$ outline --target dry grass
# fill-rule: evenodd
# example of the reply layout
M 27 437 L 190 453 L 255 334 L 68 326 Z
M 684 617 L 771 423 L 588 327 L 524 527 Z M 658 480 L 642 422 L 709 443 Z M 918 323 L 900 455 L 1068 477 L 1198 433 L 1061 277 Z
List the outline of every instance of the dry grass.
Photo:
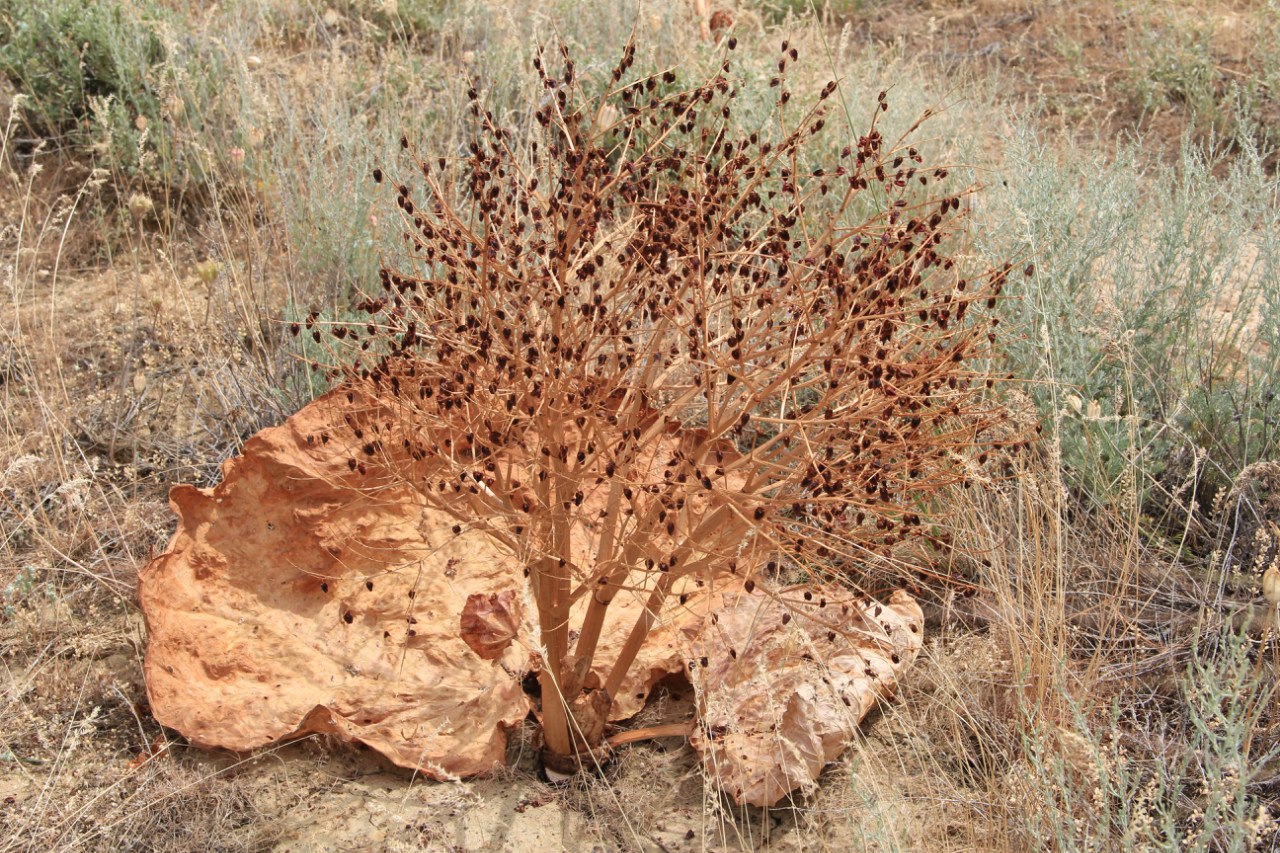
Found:
M 528 120 L 527 60 L 537 42 L 559 32 L 580 50 L 611 57 L 635 22 L 657 45 L 647 64 L 704 61 L 691 3 L 651 3 L 640 16 L 616 11 L 570 15 L 546 2 L 520 15 L 499 3 L 400 3 L 399 30 L 381 3 L 262 0 L 215 12 L 164 3 L 188 23 L 190 39 L 218 50 L 223 100 L 192 98 L 175 131 L 217 166 L 218 182 L 197 194 L 122 170 L 95 172 L 92 153 L 36 140 L 18 114 L 5 126 L 0 172 L 0 472 L 0 848 L 17 850 L 528 849 L 534 839 L 550 849 L 775 850 L 1275 849 L 1280 843 L 1269 807 L 1280 784 L 1274 648 L 1260 646 L 1268 617 L 1247 577 L 1229 577 L 1230 554 L 1192 548 L 1187 536 L 1154 533 L 1144 516 L 1148 456 L 1130 454 L 1132 479 L 1107 476 L 1082 494 L 1071 443 L 1047 445 L 987 492 L 961 492 L 953 503 L 953 533 L 974 556 L 943 565 L 950 585 L 920 584 L 930 603 L 930 643 L 898 700 L 885 706 L 811 801 L 771 811 L 737 810 L 705 782 L 689 749 L 670 739 L 627 749 L 602 779 L 555 791 L 533 779 L 530 744 L 517 739 L 504 777 L 458 785 L 423 784 L 361 754 L 310 741 L 243 758 L 196 752 L 149 719 L 141 676 L 142 628 L 133 593 L 137 570 L 171 532 L 164 490 L 175 481 L 208 483 L 245 437 L 315 393 L 283 328 L 312 308 L 340 318 L 353 282 L 369 281 L 384 243 L 369 221 L 383 214 L 356 182 L 408 130 L 444 147 L 457 143 L 465 67 L 483 75 L 511 121 Z M 1266 4 L 1199 4 L 1214 15 L 1198 26 L 1183 7 L 1139 3 L 1126 19 L 1109 6 L 1040 8 L 1032 21 L 993 23 L 1022 10 L 995 3 L 850 7 L 851 30 L 794 27 L 800 49 L 848 73 L 854 105 L 896 80 L 895 111 L 907 117 L 939 102 L 968 104 L 942 113 L 931 153 L 975 168 L 987 183 L 1007 165 L 1001 140 L 1036 130 L 1007 106 L 1047 79 L 1045 126 L 1067 125 L 1076 146 L 1099 115 L 1113 128 L 1161 129 L 1164 140 L 1240 125 L 1241 114 L 1222 109 L 1223 79 L 1256 77 L 1254 121 L 1274 128 L 1275 70 L 1240 23 L 1267 14 Z M 1150 74 L 1114 46 L 1141 47 L 1157 19 L 1175 30 L 1175 68 L 1199 69 L 1194 32 L 1210 27 L 1212 78 Z M 759 54 L 761 87 L 776 44 L 768 13 L 746 3 L 733 8 L 744 51 Z M 857 30 L 933 33 L 941 66 L 902 58 L 905 51 L 860 45 Z M 1045 413 L 1055 435 L 1071 436 L 1070 387 L 1059 387 Z M 678 696 L 647 710 L 646 725 L 681 716 Z M 984 76 L 988 60 L 1005 65 L 998 81 L 956 84 L 963 72 Z M 988 57 L 974 32 L 1016 32 Z M 1043 162 L 1080 156 L 1061 136 Z M 1260 267 L 1276 263 L 1262 233 L 1252 250 Z M 1114 57 L 1098 80 L 1086 73 L 1098 50 Z M 1232 183 L 1270 193 L 1263 174 Z

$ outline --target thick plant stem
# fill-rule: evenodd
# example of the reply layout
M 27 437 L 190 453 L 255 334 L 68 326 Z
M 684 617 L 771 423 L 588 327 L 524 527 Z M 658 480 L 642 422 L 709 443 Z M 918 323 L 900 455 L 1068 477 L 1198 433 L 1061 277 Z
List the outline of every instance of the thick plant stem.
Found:
M 620 584 L 625 580 L 629 568 L 625 560 L 618 560 L 602 575 L 600 587 L 592 592 L 579 637 L 574 648 L 575 666 L 573 677 L 574 686 L 580 687 L 591 664 L 603 625 L 605 614 Z M 616 525 L 623 489 L 622 480 L 618 479 L 612 484 L 607 502 L 606 517 L 607 521 L 597 552 L 597 565 L 605 565 L 613 556 Z
M 717 508 L 691 533 L 676 554 L 684 568 L 680 571 L 663 573 L 651 592 L 643 612 L 632 629 L 611 670 L 604 689 L 610 696 L 615 695 L 654 624 L 673 583 L 677 578 L 699 573 L 717 561 L 718 557 L 704 557 L 691 563 L 683 563 L 694 543 L 729 542 L 741 537 L 745 530 L 740 518 L 735 521 L 730 506 L 724 505 Z
M 565 586 L 559 576 L 565 574 L 564 570 L 557 572 L 557 561 L 552 558 L 542 558 L 532 567 L 531 577 L 538 606 L 545 657 L 539 677 L 542 695 L 542 725 L 544 744 L 548 750 L 565 755 L 571 754 L 573 742 L 568 704 L 572 697 L 565 694 L 562 676 L 568 643 L 567 622 L 567 595 L 559 594 L 559 587 Z
M 571 730 L 570 713 L 554 671 L 548 665 L 539 675 L 542 697 L 542 717 L 541 721 L 544 750 L 560 755 L 571 755 L 573 751 L 573 740 Z
M 611 696 L 618 690 L 657 618 L 658 613 L 670 589 L 672 575 L 669 573 L 662 576 L 650 594 L 643 612 L 631 631 L 614 664 L 604 688 L 607 694 Z
M 625 464 L 619 472 L 620 476 L 612 483 L 605 513 L 605 526 L 596 554 L 597 566 L 609 566 L 609 570 L 601 575 L 603 583 L 591 595 L 579 637 L 575 646 L 575 683 L 580 684 L 592 662 L 608 608 L 620 587 L 626 581 L 633 561 L 642 552 L 633 544 L 623 548 L 623 554 L 617 554 L 616 536 L 621 520 L 619 515 L 624 493 L 627 474 L 632 466 Z M 642 440 L 645 444 L 652 442 L 665 427 L 664 419 L 656 419 L 645 430 Z
M 627 564 L 621 564 L 604 575 L 604 583 L 592 594 L 575 649 L 574 659 L 573 686 L 580 688 L 591 666 L 601 633 L 608 608 L 621 584 L 625 580 L 627 573 Z

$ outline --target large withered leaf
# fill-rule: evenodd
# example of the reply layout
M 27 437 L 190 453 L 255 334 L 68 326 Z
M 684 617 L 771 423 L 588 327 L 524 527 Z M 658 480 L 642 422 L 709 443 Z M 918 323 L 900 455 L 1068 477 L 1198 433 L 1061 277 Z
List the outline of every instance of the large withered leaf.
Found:
M 520 569 L 482 533 L 453 532 L 450 519 L 427 509 L 414 490 L 392 486 L 374 493 L 356 487 L 360 479 L 378 476 L 371 467 L 364 476 L 347 466 L 353 449 L 339 436 L 346 396 L 331 393 L 301 410 L 281 426 L 265 430 L 247 442 L 243 456 L 224 464 L 223 482 L 211 490 L 175 487 L 170 499 L 181 521 L 169 549 L 141 572 L 140 595 L 149 635 L 145 666 L 153 714 L 197 744 L 241 751 L 312 732 L 327 732 L 368 744 L 398 764 L 441 777 L 485 772 L 504 758 L 505 730 L 524 718 L 529 708 L 518 677 L 524 662 L 517 648 L 495 663 L 478 657 L 459 636 L 458 623 L 468 596 L 510 593 L 521 588 Z
M 773 806 L 794 791 L 811 789 L 823 767 L 838 756 L 853 736 L 858 723 L 880 700 L 894 693 L 898 679 L 921 649 L 923 618 L 918 604 L 905 593 L 897 590 L 884 605 L 841 590 L 797 587 L 774 593 L 735 585 L 706 597 L 699 605 L 705 617 L 683 627 L 692 647 L 690 677 L 698 691 L 702 721 L 690 738 L 709 775 L 741 804 Z

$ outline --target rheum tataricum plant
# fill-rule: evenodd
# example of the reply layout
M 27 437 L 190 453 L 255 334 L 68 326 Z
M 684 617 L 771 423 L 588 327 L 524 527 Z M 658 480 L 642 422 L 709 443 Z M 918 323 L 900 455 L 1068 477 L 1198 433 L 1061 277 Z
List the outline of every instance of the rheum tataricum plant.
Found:
M 564 48 L 555 73 L 541 58 L 534 63 L 545 92 L 530 140 L 499 124 L 474 88 L 470 93 L 473 133 L 466 156 L 419 157 L 401 140 L 414 178 L 394 183 L 408 259 L 381 271 L 381 291 L 360 303 L 368 321 L 330 328 L 356 356 L 340 373 L 360 395 L 399 417 L 408 463 L 401 474 L 462 526 L 485 531 L 521 559 L 537 611 L 544 759 L 551 771 L 572 772 L 600 746 L 610 703 L 667 598 L 689 581 L 737 574 L 750 587 L 780 562 L 849 576 L 909 539 L 938 537 L 925 515 L 939 491 L 974 477 L 988 449 L 1017 441 L 987 388 L 997 320 L 989 316 L 1011 268 L 966 274 L 956 260 L 962 193 L 945 193 L 947 169 L 929 166 L 907 140 L 886 141 L 875 118 L 820 168 L 812 160 L 838 84 L 829 82 L 814 102 L 801 107 L 788 90 L 784 71 L 797 52 L 783 42 L 772 134 L 734 131 L 730 38 L 720 71 L 699 83 L 683 85 L 673 71 L 638 77 L 632 43 L 608 77 L 585 86 Z M 647 600 L 607 678 L 589 674 L 612 603 L 622 589 Z M 585 599 L 585 618 L 571 633 L 570 608 Z M 306 325 L 320 341 L 314 315 Z

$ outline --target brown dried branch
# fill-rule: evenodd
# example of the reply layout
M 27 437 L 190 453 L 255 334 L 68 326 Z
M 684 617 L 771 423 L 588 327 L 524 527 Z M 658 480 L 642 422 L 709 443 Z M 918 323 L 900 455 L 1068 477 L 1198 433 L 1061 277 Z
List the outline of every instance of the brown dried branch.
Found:
M 361 472 L 368 457 L 403 456 L 395 476 L 470 529 L 484 530 L 513 551 L 525 567 L 541 632 L 544 730 L 548 753 L 563 761 L 595 746 L 596 737 L 575 738 L 573 708 L 608 704 L 668 595 L 685 578 L 756 574 L 779 560 L 850 573 L 909 539 L 945 540 L 925 524 L 934 495 L 971 479 L 990 449 L 1022 442 L 988 392 L 998 319 L 988 314 L 1005 287 L 1010 265 L 969 275 L 955 258 L 962 192 L 942 193 L 947 169 L 928 167 L 909 142 L 887 143 L 875 123 L 824 167 L 808 167 L 835 85 L 794 119 L 784 71 L 796 52 L 784 43 L 776 80 L 782 138 L 735 131 L 730 59 L 707 81 L 679 88 L 674 72 L 631 79 L 636 47 L 630 43 L 599 96 L 590 96 L 565 48 L 558 77 L 535 61 L 546 95 L 535 116 L 543 131 L 526 152 L 471 91 L 474 136 L 466 158 L 418 158 L 401 142 L 422 187 L 394 186 L 408 260 L 381 273 L 382 291 L 361 301 L 368 323 L 331 325 L 329 334 L 353 353 L 340 377 L 393 414 L 398 425 L 352 422 L 350 468 Z M 603 688 L 586 684 L 601 627 L 622 589 L 648 600 Z M 584 628 L 574 645 L 569 637 L 569 609 L 588 596 Z M 315 314 L 304 325 L 317 341 L 323 339 Z M 381 443 L 394 432 L 401 447 Z

